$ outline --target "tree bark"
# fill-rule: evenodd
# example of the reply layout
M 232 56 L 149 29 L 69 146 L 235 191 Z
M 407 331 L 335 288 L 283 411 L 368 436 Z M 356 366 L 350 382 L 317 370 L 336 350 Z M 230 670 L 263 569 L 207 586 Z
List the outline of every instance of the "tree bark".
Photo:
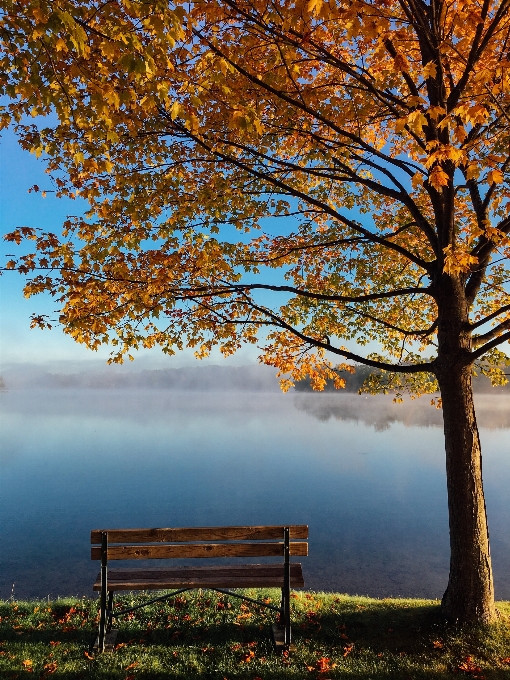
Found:
M 446 455 L 446 464 L 451 555 L 448 585 L 442 600 L 442 611 L 447 618 L 462 623 L 488 623 L 496 619 L 496 614 L 488 529 L 483 488 L 481 449 L 473 399 L 471 364 L 468 359 L 471 348 L 471 336 L 466 332 L 468 313 L 459 286 L 449 298 L 449 304 L 440 305 L 438 333 L 438 352 L 436 376 L 439 383 L 442 400 Z

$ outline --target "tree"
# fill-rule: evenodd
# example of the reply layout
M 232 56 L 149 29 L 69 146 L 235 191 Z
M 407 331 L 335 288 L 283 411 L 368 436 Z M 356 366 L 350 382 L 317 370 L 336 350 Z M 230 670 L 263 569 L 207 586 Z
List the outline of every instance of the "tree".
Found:
M 493 620 L 496 614 L 481 470 L 481 452 L 472 393 L 472 374 L 478 369 L 501 383 L 507 355 L 498 347 L 510 339 L 509 255 L 510 71 L 510 0 L 199 0 L 193 3 L 129 0 L 4 0 L 0 29 L 3 42 L 1 88 L 10 99 L 2 113 L 4 126 L 14 122 L 23 147 L 45 157 L 58 195 L 85 197 L 91 208 L 85 217 L 66 220 L 62 237 L 28 228 L 16 229 L 7 239 L 34 241 L 34 251 L 6 264 L 28 275 L 27 295 L 48 291 L 59 300 L 64 331 L 94 349 L 107 341 L 115 346 L 114 361 L 134 348 L 160 346 L 170 354 L 188 345 L 204 357 L 215 344 L 227 355 L 245 343 L 262 342 L 261 360 L 284 373 L 283 388 L 308 375 L 318 390 L 332 377 L 343 386 L 330 357 L 359 362 L 379 370 L 369 381 L 368 389 L 442 394 L 451 546 L 450 577 L 442 603 L 445 616 L 463 622 Z M 344 348 L 344 341 L 357 342 L 357 352 Z M 33 323 L 45 326 L 49 320 L 35 316 Z

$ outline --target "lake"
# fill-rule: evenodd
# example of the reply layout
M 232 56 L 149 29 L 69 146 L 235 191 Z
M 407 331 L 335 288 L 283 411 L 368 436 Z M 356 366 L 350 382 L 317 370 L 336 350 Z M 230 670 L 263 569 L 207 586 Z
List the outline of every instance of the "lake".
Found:
M 393 405 L 390 397 L 367 397 L 349 394 L 234 392 L 181 392 L 169 390 L 15 390 L 0 394 L 2 437 L 0 599 L 92 594 L 91 585 L 99 565 L 90 561 L 89 538 L 91 528 L 186 526 L 301 523 L 310 525 L 309 557 L 302 560 L 307 588 L 381 597 L 392 596 L 441 597 L 448 578 L 448 526 L 441 414 L 424 399 Z M 497 599 L 510 599 L 510 395 L 477 395 L 478 422 L 481 428 L 485 487 Z

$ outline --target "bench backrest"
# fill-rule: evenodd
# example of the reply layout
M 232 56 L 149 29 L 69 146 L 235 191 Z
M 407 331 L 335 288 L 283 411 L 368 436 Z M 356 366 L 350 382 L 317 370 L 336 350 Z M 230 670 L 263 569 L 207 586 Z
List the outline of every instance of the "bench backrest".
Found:
M 308 525 L 303 525 L 280 526 L 243 526 L 180 528 L 128 529 L 114 529 L 92 530 L 91 535 L 91 559 L 100 560 L 105 549 L 107 560 L 166 559 L 173 558 L 196 558 L 285 556 L 286 543 L 289 555 L 304 556 L 308 555 L 308 543 L 300 539 L 308 539 Z

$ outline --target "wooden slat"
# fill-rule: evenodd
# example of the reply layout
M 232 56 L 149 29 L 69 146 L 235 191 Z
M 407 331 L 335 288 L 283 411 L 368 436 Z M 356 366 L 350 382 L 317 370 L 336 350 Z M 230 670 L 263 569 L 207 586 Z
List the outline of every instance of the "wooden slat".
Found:
M 119 560 L 189 558 L 243 557 L 278 556 L 283 556 L 283 543 L 229 543 L 219 544 L 195 543 L 164 545 L 142 545 L 112 546 L 108 548 L 108 560 Z M 290 555 L 304 556 L 308 555 L 308 544 L 304 542 L 292 542 L 290 546 Z M 101 557 L 101 549 L 97 547 L 91 547 L 91 558 L 98 561 Z
M 283 587 L 283 565 L 276 565 L 273 570 L 268 570 L 266 565 L 244 565 L 233 568 L 230 572 L 224 568 L 213 567 L 200 569 L 146 570 L 110 570 L 108 582 L 108 589 L 113 591 L 122 590 L 157 590 L 190 587 L 194 588 L 203 587 L 234 588 L 251 587 Z M 304 581 L 300 564 L 294 562 L 291 568 L 290 581 L 291 587 L 304 587 Z M 95 591 L 100 590 L 100 574 L 93 587 Z
M 282 539 L 284 526 L 244 526 L 177 528 L 113 529 L 91 530 L 91 544 L 98 546 L 101 542 L 101 531 L 107 531 L 109 543 L 175 542 L 200 541 L 243 540 L 259 540 Z M 308 525 L 290 525 L 290 539 L 308 539 Z
M 199 577 L 210 574 L 217 576 L 233 576 L 234 578 L 241 575 L 254 576 L 270 576 L 282 573 L 284 567 L 282 563 L 278 564 L 219 565 L 194 567 L 196 566 L 189 566 L 178 568 L 157 568 L 149 567 L 145 569 L 141 568 L 121 568 L 109 569 L 108 574 L 108 580 L 123 580 L 128 576 L 135 579 L 140 578 L 158 579 L 162 576 L 173 575 L 181 575 L 191 578 Z M 291 575 L 301 573 L 301 563 L 292 562 L 290 566 Z

